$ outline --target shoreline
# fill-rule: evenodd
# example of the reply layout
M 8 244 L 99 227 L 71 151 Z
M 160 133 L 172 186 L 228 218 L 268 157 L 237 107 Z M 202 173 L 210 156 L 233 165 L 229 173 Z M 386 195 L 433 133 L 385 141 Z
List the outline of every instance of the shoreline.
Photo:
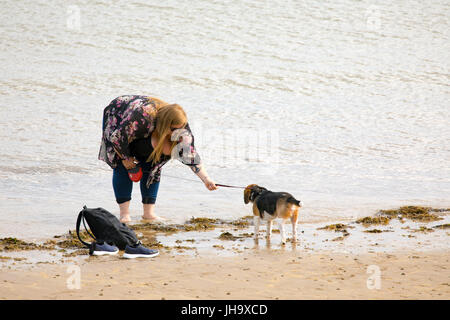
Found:
M 130 225 L 146 247 L 159 249 L 160 255 L 154 258 L 129 260 L 121 258 L 122 252 L 115 256 L 92 257 L 73 234 L 60 235 L 39 244 L 25 242 L 15 238 L 0 239 L 0 282 L 3 288 L 0 299 L 229 299 L 450 299 L 450 244 L 448 240 L 450 216 L 448 209 L 436 209 L 410 206 L 392 210 L 381 211 L 374 215 L 350 222 L 331 224 L 298 224 L 299 242 L 282 245 L 275 225 L 270 241 L 265 239 L 265 227 L 261 227 L 258 241 L 253 240 L 253 227 L 249 216 L 231 221 L 207 218 L 193 218 L 183 224 L 163 224 L 141 223 Z M 67 281 L 77 269 L 81 280 L 81 289 L 70 289 Z M 373 277 L 378 277 L 381 286 L 377 289 Z M 286 225 L 287 236 L 291 236 L 291 228 Z

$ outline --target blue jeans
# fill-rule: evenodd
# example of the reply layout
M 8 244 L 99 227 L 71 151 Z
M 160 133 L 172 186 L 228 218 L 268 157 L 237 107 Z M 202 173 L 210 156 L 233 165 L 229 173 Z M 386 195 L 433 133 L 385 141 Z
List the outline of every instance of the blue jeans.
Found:
M 121 162 L 117 167 L 113 169 L 113 175 L 112 180 L 114 192 L 116 198 L 116 202 L 120 204 L 131 200 L 133 184 L 128 175 L 128 172 Z M 142 199 L 142 203 L 147 204 L 155 204 L 159 187 L 159 181 L 152 184 L 147 189 L 146 184 L 150 169 L 151 168 L 150 163 L 145 163 L 141 165 L 143 171 L 143 175 L 140 181 L 140 187 Z

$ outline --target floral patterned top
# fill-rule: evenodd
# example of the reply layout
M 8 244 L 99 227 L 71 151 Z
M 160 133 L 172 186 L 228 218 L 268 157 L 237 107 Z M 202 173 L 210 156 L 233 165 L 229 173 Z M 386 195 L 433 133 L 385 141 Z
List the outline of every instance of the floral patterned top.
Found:
M 116 98 L 104 109 L 103 118 L 103 133 L 98 159 L 104 161 L 112 168 L 116 168 L 122 159 L 127 159 L 133 157 L 129 146 L 134 140 L 151 138 L 151 134 L 156 127 L 156 118 L 152 115 L 156 113 L 156 109 L 160 102 L 152 97 L 137 95 L 124 95 Z M 194 138 L 188 124 L 187 123 L 184 129 L 175 130 L 171 139 L 179 141 L 172 152 L 176 159 L 180 160 L 184 164 L 190 166 L 194 172 L 198 172 L 201 160 L 194 146 Z M 162 166 L 172 158 L 171 156 L 162 156 L 158 163 L 152 165 L 147 182 L 147 187 L 151 184 L 160 180 Z

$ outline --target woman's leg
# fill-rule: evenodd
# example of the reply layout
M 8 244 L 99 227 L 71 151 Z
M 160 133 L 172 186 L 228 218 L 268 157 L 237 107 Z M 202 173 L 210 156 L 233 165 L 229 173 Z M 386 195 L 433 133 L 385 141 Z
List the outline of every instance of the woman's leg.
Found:
M 140 182 L 140 186 L 142 198 L 143 208 L 143 214 L 142 218 L 146 220 L 156 220 L 160 218 L 154 213 L 154 209 L 158 191 L 159 187 L 159 182 L 156 182 L 150 185 L 148 189 L 146 186 L 147 181 L 149 168 L 145 164 L 143 168 L 144 173 L 142 178 Z
M 141 189 L 143 208 L 143 217 L 141 218 L 148 220 L 155 220 L 159 218 L 154 212 L 154 209 L 158 191 L 159 187 L 159 182 L 156 182 L 150 185 L 147 189 L 145 183 L 146 180 L 142 179 L 144 180 L 141 184 Z
M 120 203 L 119 202 L 120 216 L 120 222 L 125 223 L 130 222 L 131 220 L 129 210 L 130 205 L 130 201 L 126 201 L 128 202 Z
M 128 172 L 124 166 L 120 163 L 113 171 L 113 176 L 112 180 L 114 192 L 116 198 L 116 202 L 119 204 L 120 214 L 120 222 L 130 222 L 129 209 L 131 197 L 132 192 L 133 182 L 129 179 Z
M 147 204 L 143 203 L 143 214 L 142 218 L 145 220 L 150 220 L 150 221 L 154 220 L 158 220 L 159 218 L 154 212 L 154 208 L 155 204 Z

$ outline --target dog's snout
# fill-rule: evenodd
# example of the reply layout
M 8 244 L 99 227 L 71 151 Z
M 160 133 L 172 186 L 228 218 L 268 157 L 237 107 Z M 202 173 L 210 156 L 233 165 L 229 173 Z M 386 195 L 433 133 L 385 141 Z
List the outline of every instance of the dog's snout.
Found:
M 303 201 L 300 200 L 299 202 L 299 206 L 302 207 L 303 207 Z

